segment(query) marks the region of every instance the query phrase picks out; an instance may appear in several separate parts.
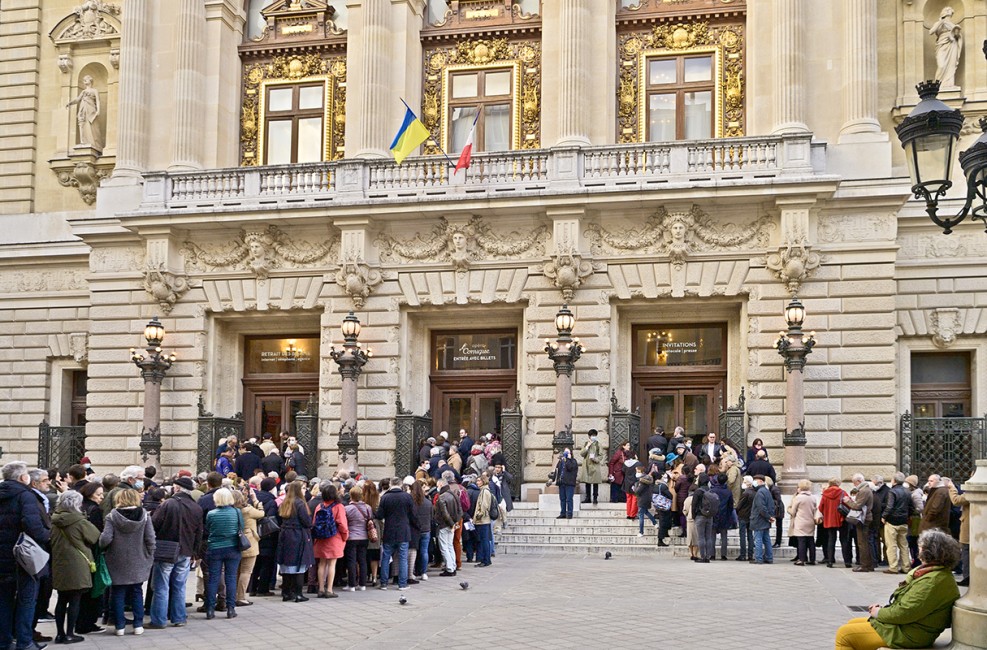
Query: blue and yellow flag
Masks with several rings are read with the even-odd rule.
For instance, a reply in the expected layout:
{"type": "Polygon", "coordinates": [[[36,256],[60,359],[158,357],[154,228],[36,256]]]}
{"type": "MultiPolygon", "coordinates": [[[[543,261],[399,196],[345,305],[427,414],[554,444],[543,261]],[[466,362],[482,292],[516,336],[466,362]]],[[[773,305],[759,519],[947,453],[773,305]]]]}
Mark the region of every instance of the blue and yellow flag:
{"type": "Polygon", "coordinates": [[[403,122],[390,147],[397,164],[401,164],[415,149],[430,137],[430,132],[406,103],[406,112],[403,122]]]}

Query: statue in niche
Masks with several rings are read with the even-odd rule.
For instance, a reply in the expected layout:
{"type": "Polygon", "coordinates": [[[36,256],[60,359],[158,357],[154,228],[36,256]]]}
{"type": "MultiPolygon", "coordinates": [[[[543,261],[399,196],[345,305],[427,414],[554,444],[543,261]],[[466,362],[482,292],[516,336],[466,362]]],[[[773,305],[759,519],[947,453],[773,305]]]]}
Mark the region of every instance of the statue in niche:
{"type": "Polygon", "coordinates": [[[955,11],[947,5],[942,11],[938,20],[929,30],[930,35],[936,38],[936,54],[937,70],[934,78],[939,81],[942,88],[956,88],[955,75],[959,64],[962,47],[962,37],[961,28],[951,21],[955,11]]]}
{"type": "Polygon", "coordinates": [[[104,146],[104,139],[102,131],[97,120],[100,113],[99,93],[93,86],[94,78],[86,74],[82,79],[83,89],[76,98],[68,103],[67,107],[78,105],[77,113],[78,133],[78,145],[83,146],[88,146],[102,153],[104,146]]]}

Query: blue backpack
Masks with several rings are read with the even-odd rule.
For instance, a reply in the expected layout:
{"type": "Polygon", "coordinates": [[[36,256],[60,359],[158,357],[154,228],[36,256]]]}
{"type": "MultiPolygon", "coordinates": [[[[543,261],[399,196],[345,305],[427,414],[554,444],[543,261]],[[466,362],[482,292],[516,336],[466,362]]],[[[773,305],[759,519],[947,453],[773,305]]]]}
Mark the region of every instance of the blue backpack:
{"type": "Polygon", "coordinates": [[[314,539],[327,539],[335,536],[338,531],[337,526],[331,506],[327,507],[320,505],[315,514],[315,518],[312,530],[314,539]]]}

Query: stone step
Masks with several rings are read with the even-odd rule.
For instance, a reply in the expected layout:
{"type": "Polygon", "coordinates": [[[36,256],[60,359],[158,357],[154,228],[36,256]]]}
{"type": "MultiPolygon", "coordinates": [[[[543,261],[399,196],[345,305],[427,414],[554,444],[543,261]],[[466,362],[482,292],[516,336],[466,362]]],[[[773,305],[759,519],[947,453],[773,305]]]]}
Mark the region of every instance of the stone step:
{"type": "MultiPolygon", "coordinates": [[[[603,555],[609,551],[615,556],[662,556],[678,558],[689,558],[689,548],[681,544],[668,547],[658,547],[652,539],[652,544],[606,544],[594,542],[580,543],[522,543],[499,541],[496,547],[498,553],[514,555],[593,554],[603,555]]],[[[795,548],[784,546],[773,550],[773,556],[776,561],[788,561],[796,555],[795,548]]],[[[739,548],[728,547],[727,558],[733,562],[739,553],[739,548]]]]}

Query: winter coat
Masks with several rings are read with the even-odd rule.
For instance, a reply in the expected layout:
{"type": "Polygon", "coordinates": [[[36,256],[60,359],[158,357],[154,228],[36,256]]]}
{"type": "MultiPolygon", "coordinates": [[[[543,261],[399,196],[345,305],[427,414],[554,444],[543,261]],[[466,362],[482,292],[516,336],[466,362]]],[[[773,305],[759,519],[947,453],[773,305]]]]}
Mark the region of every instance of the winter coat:
{"type": "Polygon", "coordinates": [[[864,523],[868,524],[872,521],[873,501],[873,493],[870,485],[865,482],[860,484],[857,488],[857,494],[851,498],[850,509],[859,510],[866,508],[864,523]]]}
{"type": "Polygon", "coordinates": [[[426,496],[421,504],[414,504],[413,508],[419,534],[431,531],[431,526],[433,506],[431,501],[426,496]]]}
{"type": "Polygon", "coordinates": [[[201,507],[192,500],[191,496],[181,492],[164,501],[151,517],[157,540],[179,542],[179,556],[191,557],[195,555],[201,545],[203,532],[203,519],[201,507]]]}
{"type": "Polygon", "coordinates": [[[433,510],[433,517],[440,528],[451,528],[462,518],[463,512],[459,498],[446,486],[440,491],[433,510]]]}
{"type": "Polygon", "coordinates": [[[873,489],[873,507],[875,515],[870,521],[873,528],[878,529],[882,524],[881,520],[885,507],[886,501],[891,490],[886,483],[881,483],[881,485],[873,489]]]}
{"type": "Polygon", "coordinates": [[[81,507],[82,513],[86,516],[87,520],[95,526],[98,530],[102,531],[104,524],[104,518],[100,505],[89,499],[84,499],[81,507]]]}
{"type": "Polygon", "coordinates": [[[682,512],[688,512],[685,508],[685,503],[686,499],[689,495],[689,490],[691,482],[688,476],[684,473],[676,477],[674,484],[674,491],[676,495],[676,501],[678,505],[678,510],[682,512]]]}
{"type": "Polygon", "coordinates": [[[248,480],[254,476],[255,470],[260,468],[262,460],[257,454],[251,453],[247,453],[238,457],[234,465],[234,470],[241,479],[248,480]]]}
{"type": "Polygon", "coordinates": [[[263,510],[252,505],[248,504],[239,510],[244,524],[244,532],[251,541],[251,545],[248,550],[242,551],[241,556],[243,558],[255,557],[259,555],[259,546],[260,538],[258,532],[257,523],[261,518],[265,516],[263,510]]]}
{"type": "Polygon", "coordinates": [[[278,517],[278,521],[281,528],[276,556],[277,563],[282,565],[307,568],[311,566],[314,562],[311,533],[312,519],[304,501],[296,498],[292,516],[285,519],[278,517]]]}
{"type": "Polygon", "coordinates": [[[623,449],[621,447],[611,456],[608,465],[608,475],[613,477],[612,483],[618,486],[622,486],[624,478],[624,463],[625,457],[623,449]]]}
{"type": "Polygon", "coordinates": [[[463,464],[462,456],[459,454],[458,449],[453,449],[450,454],[447,463],[450,467],[458,473],[461,473],[463,464]]]}
{"type": "Polygon", "coordinates": [[[560,457],[555,470],[555,483],[558,485],[574,486],[577,484],[578,462],[571,456],[567,458],[560,457]]]}
{"type": "Polygon", "coordinates": [[[930,489],[925,505],[920,526],[920,532],[936,528],[948,533],[949,531],[949,519],[951,506],[951,502],[948,488],[944,486],[930,489]]]}
{"type": "Polygon", "coordinates": [[[742,491],[741,495],[736,508],[738,520],[749,522],[755,494],[754,488],[750,487],[742,491]]]}
{"type": "Polygon", "coordinates": [[[265,476],[273,472],[277,473],[279,476],[284,474],[284,461],[276,449],[273,453],[267,455],[261,462],[261,468],[264,472],[265,476]]]}
{"type": "Polygon", "coordinates": [[[840,528],[844,522],[844,516],[839,512],[838,508],[843,499],[848,496],[844,490],[838,486],[829,486],[823,492],[819,501],[818,510],[821,514],[823,519],[823,527],[829,529],[840,528]]]}
{"type": "Polygon", "coordinates": [[[750,517],[750,528],[754,531],[770,529],[772,522],[769,520],[774,517],[775,504],[770,491],[766,486],[762,485],[763,486],[755,488],[755,495],[750,517]]]}
{"type": "Polygon", "coordinates": [[[352,502],[345,507],[349,535],[348,540],[355,541],[368,540],[368,533],[367,526],[369,521],[373,520],[373,513],[369,505],[361,501],[362,502],[352,502]]]}
{"type": "Polygon", "coordinates": [[[414,505],[410,494],[404,492],[399,488],[391,488],[382,495],[380,503],[375,516],[384,521],[384,530],[380,540],[384,544],[394,544],[410,542],[419,532],[414,512],[414,505]]]}
{"type": "Polygon", "coordinates": [[[970,544],[970,507],[968,499],[965,495],[958,492],[955,484],[950,484],[948,489],[952,505],[962,507],[960,520],[961,524],[959,538],[961,544],[970,544]]]}
{"type": "Polygon", "coordinates": [[[719,497],[719,506],[718,511],[713,520],[713,527],[717,530],[725,530],[733,528],[733,516],[735,505],[733,494],[729,487],[726,485],[715,484],[710,490],[719,497]]]}
{"type": "Polygon", "coordinates": [[[639,508],[650,510],[652,502],[652,498],[654,487],[654,480],[652,476],[648,474],[644,474],[637,482],[632,491],[638,499],[639,508]]]}
{"type": "Polygon", "coordinates": [[[899,526],[907,524],[913,508],[911,498],[906,488],[902,485],[894,485],[889,491],[885,500],[882,515],[882,519],[892,526],[899,526]]]}
{"type": "Polygon", "coordinates": [[[58,509],[52,517],[51,553],[53,588],[59,591],[91,589],[92,585],[92,573],[90,569],[90,562],[94,562],[91,546],[99,540],[100,532],[81,512],[58,509]]]}
{"type": "Polygon", "coordinates": [[[735,504],[739,503],[741,495],[743,489],[742,484],[742,476],[736,461],[724,471],[727,477],[727,485],[733,495],[734,502],[735,504]]]}
{"type": "Polygon", "coordinates": [[[627,494],[632,494],[634,486],[637,482],[636,472],[637,468],[643,468],[643,465],[639,461],[632,459],[627,459],[624,464],[624,476],[622,484],[622,490],[627,494]]]}
{"type": "Polygon", "coordinates": [[[154,529],[149,517],[143,509],[139,507],[113,509],[104,521],[104,529],[99,538],[100,547],[104,550],[105,559],[113,585],[123,585],[142,584],[148,579],[153,562],[156,541],[154,529]]]}
{"type": "Polygon", "coordinates": [[[869,619],[870,624],[878,633],[888,646],[896,648],[922,648],[931,647],[940,634],[951,624],[952,605],[960,597],[956,581],[947,567],[938,566],[913,569],[891,596],[890,604],[880,609],[877,616],[869,619]]]}
{"type": "Polygon", "coordinates": [[[300,476],[308,477],[306,457],[300,448],[291,452],[285,462],[286,471],[293,470],[300,476]]]}
{"type": "MultiPolygon", "coordinates": [[[[752,447],[747,449],[745,461],[745,466],[749,466],[753,462],[756,460],[756,453],[760,450],[756,450],[752,447]]],[[[762,447],[762,449],[765,453],[765,460],[769,460],[768,452],[767,449],[762,447]]]]}
{"type": "MultiPolygon", "coordinates": [[[[256,494],[266,517],[272,517],[277,518],[277,512],[278,508],[276,500],[274,496],[268,492],[258,491],[256,494]]],[[[261,538],[259,545],[259,556],[268,557],[273,557],[276,552],[279,537],[279,533],[274,533],[261,538]]]]}
{"type": "Polygon", "coordinates": [[[480,489],[474,511],[473,520],[474,524],[477,526],[493,523],[490,515],[490,511],[493,500],[493,493],[485,486],[480,489]]]}
{"type": "Polygon", "coordinates": [[[755,460],[747,464],[745,471],[746,475],[754,476],[761,475],[770,478],[773,484],[777,482],[776,473],[771,463],[764,459],[762,460],[755,460]]]}
{"type": "Polygon", "coordinates": [[[316,559],[338,559],[343,557],[345,543],[349,536],[348,520],[345,509],[342,503],[335,503],[328,506],[324,502],[320,502],[313,511],[313,521],[319,509],[330,507],[337,526],[337,532],[334,536],[323,539],[315,539],[313,543],[313,554],[316,559]]]}
{"type": "Polygon", "coordinates": [[[789,534],[794,537],[813,537],[815,533],[815,518],[817,510],[816,500],[809,491],[800,491],[793,497],[788,509],[788,513],[791,517],[789,529],[789,534]]]}
{"type": "Polygon", "coordinates": [[[20,534],[24,532],[40,544],[47,545],[50,538],[50,529],[44,525],[42,510],[44,506],[40,503],[39,498],[28,486],[14,480],[5,480],[0,485],[0,576],[11,577],[15,575],[17,565],[13,555],[13,549],[20,534]]]}
{"type": "Polygon", "coordinates": [[[769,489],[771,495],[775,505],[775,516],[776,520],[783,520],[785,513],[785,508],[780,489],[777,484],[772,484],[769,489]]]}
{"type": "Polygon", "coordinates": [[[606,463],[599,440],[590,440],[583,447],[579,453],[583,460],[580,466],[577,479],[579,483],[586,483],[597,484],[606,482],[607,476],[605,469],[607,467],[606,463]]]}

